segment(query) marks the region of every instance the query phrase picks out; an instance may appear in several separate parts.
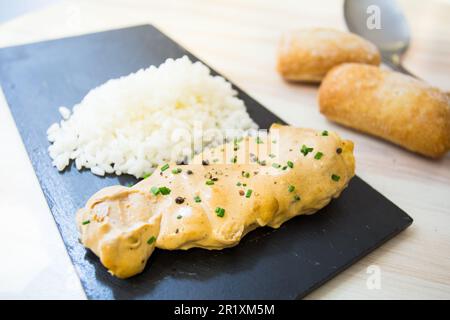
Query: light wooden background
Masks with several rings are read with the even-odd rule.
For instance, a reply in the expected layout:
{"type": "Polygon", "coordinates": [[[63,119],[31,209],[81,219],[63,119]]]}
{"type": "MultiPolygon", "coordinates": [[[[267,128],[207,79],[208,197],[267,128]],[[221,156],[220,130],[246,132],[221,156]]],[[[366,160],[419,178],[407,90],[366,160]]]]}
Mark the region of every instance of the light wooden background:
{"type": "MultiPolygon", "coordinates": [[[[308,298],[345,299],[450,298],[450,155],[439,161],[431,161],[379,140],[351,131],[328,122],[318,111],[316,100],[317,87],[289,84],[282,81],[275,71],[276,46],[280,33],[289,29],[306,26],[327,26],[345,30],[342,12],[342,2],[337,0],[293,1],[282,0],[270,1],[257,0],[187,1],[88,0],[84,1],[66,1],[20,17],[0,25],[0,47],[147,23],[152,23],[213,67],[222,73],[279,116],[293,125],[335,130],[356,142],[357,173],[374,187],[413,217],[415,221],[410,228],[311,294],[308,298]],[[369,290],[366,285],[368,275],[365,270],[371,265],[379,266],[381,271],[381,290],[369,290]]],[[[4,100],[0,97],[0,142],[3,150],[0,159],[0,253],[3,261],[0,265],[0,297],[83,298],[83,293],[70,263],[4,100]]],[[[400,2],[409,20],[412,33],[412,43],[405,59],[405,66],[420,77],[445,90],[450,90],[450,5],[448,1],[405,0],[400,2]]]]}

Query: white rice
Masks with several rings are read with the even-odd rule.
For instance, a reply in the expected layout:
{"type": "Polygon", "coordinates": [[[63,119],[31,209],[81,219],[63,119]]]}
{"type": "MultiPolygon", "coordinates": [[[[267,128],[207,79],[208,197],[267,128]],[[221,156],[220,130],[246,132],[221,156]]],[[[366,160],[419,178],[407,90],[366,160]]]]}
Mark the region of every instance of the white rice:
{"type": "MultiPolygon", "coordinates": [[[[48,149],[54,165],[60,171],[67,167],[71,160],[75,160],[76,169],[89,168],[94,174],[102,176],[107,173],[128,174],[140,177],[152,171],[154,167],[170,160],[177,161],[192,157],[192,152],[199,152],[202,148],[223,143],[223,138],[227,129],[248,131],[257,127],[248,115],[244,103],[236,95],[229,82],[218,76],[211,76],[208,68],[199,62],[192,63],[186,56],[176,60],[169,59],[158,68],[152,66],[121,78],[111,80],[89,92],[81,102],[73,107],[72,111],[65,107],[58,108],[62,118],[61,122],[52,124],[47,131],[48,139],[52,143],[48,149]],[[203,132],[210,130],[210,134],[206,138],[203,132]]],[[[240,134],[232,133],[228,135],[235,136],[240,134]]]]}

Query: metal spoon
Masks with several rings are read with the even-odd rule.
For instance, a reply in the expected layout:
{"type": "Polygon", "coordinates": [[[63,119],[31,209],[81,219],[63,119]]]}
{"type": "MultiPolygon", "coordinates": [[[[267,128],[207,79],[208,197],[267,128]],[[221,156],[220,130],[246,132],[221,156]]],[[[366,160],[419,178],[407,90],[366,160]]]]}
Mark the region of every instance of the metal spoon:
{"type": "Polygon", "coordinates": [[[394,0],[345,0],[344,5],[344,15],[348,29],[352,32],[359,35],[375,44],[380,50],[383,62],[395,70],[417,78],[417,77],[403,67],[401,62],[401,58],[408,48],[410,41],[410,34],[408,25],[406,19],[396,1],[394,0]]]}

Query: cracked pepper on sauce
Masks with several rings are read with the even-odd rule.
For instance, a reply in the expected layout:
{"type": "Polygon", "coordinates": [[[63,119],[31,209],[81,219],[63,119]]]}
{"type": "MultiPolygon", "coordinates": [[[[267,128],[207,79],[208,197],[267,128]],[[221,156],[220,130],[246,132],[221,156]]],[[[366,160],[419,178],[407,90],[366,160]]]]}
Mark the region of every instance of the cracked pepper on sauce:
{"type": "Polygon", "coordinates": [[[340,194],[354,174],[353,142],[341,139],[336,133],[283,126],[275,124],[268,135],[260,137],[250,137],[208,150],[198,155],[187,165],[168,163],[155,169],[152,175],[131,187],[119,186],[107,187],[94,194],[77,214],[77,221],[81,242],[98,256],[110,273],[120,278],[125,278],[141,273],[155,248],[170,250],[198,247],[208,249],[221,249],[237,245],[244,235],[262,225],[277,228],[284,222],[297,215],[312,214],[326,205],[340,194]]]}

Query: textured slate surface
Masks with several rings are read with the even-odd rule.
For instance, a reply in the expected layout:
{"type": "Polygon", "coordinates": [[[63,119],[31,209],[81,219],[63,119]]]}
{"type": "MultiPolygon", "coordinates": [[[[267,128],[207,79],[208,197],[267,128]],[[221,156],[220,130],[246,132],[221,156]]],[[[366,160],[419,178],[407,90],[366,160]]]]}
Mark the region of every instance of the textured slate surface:
{"type": "MultiPolygon", "coordinates": [[[[413,221],[410,217],[356,176],[340,197],[315,215],[294,218],[277,230],[265,228],[254,231],[245,237],[239,246],[221,251],[194,250],[169,252],[156,251],[142,274],[127,280],[119,280],[109,275],[93,254],[87,251],[78,243],[74,214],[94,192],[105,186],[134,181],[131,177],[96,177],[87,171],[79,172],[73,167],[61,173],[52,167],[47,151],[46,130],[50,124],[60,119],[57,109],[60,105],[71,106],[80,101],[89,90],[111,78],[125,75],[152,64],[159,65],[168,57],[177,58],[185,54],[195,58],[152,26],[147,25],[14,47],[0,49],[0,82],[36,173],[71,258],[78,272],[88,297],[94,299],[217,299],[227,298],[241,299],[293,299],[302,297],[410,225],[413,221]]],[[[272,122],[283,122],[238,88],[240,97],[245,101],[251,116],[262,128],[268,128],[272,122]]]]}

